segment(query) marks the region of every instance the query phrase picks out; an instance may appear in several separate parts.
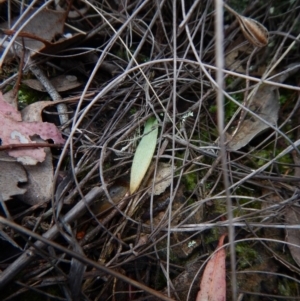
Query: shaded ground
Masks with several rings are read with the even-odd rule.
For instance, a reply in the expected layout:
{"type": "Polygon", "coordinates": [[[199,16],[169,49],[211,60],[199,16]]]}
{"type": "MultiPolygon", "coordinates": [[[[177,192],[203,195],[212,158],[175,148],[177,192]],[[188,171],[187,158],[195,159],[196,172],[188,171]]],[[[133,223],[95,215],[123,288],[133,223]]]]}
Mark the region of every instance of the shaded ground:
{"type": "MultiPolygon", "coordinates": [[[[224,48],[225,54],[224,107],[217,107],[215,45],[215,10],[213,1],[183,1],[179,2],[167,1],[98,1],[86,6],[74,0],[77,11],[72,8],[68,16],[64,13],[56,17],[53,37],[48,37],[51,28],[35,32],[37,26],[28,26],[31,36],[21,35],[16,53],[9,53],[3,63],[0,76],[2,94],[14,91],[19,110],[35,101],[63,99],[68,120],[59,119],[55,106],[43,108],[43,120],[56,124],[67,141],[66,146],[52,148],[47,171],[51,179],[40,185],[42,176],[35,177],[40,193],[15,195],[3,203],[0,248],[0,285],[2,300],[31,300],[43,298],[58,300],[164,300],[195,300],[206,259],[216,248],[219,237],[228,231],[228,224],[235,230],[225,245],[227,256],[226,266],[227,300],[234,300],[232,285],[236,288],[238,300],[299,300],[299,294],[299,178],[299,55],[300,1],[231,1],[225,2],[242,15],[253,18],[269,30],[268,46],[257,48],[246,40],[235,17],[224,9],[224,48]],[[139,188],[133,195],[129,194],[130,172],[135,150],[142,136],[145,123],[151,116],[156,118],[159,129],[155,152],[150,167],[139,188]],[[224,113],[225,124],[227,183],[224,178],[218,122],[218,110],[224,113]],[[38,71],[33,66],[38,66],[47,78],[65,77],[66,82],[59,78],[54,86],[54,94],[45,92],[43,84],[21,81],[36,78],[38,71]],[[156,178],[162,163],[170,168],[166,175],[156,178]],[[56,245],[44,245],[30,231],[42,236],[56,245]],[[158,181],[169,183],[164,191],[156,192],[158,181]],[[59,31],[74,33],[73,38],[60,39],[59,31]],[[25,44],[39,36],[39,44],[25,44]],[[235,257],[230,250],[229,244],[234,244],[235,257]],[[268,81],[260,86],[259,79],[268,81]],[[23,46],[35,51],[28,53],[23,46]]],[[[21,21],[20,4],[2,2],[0,8],[2,22],[8,22],[8,12],[21,21]]],[[[48,4],[50,9],[63,10],[62,6],[48,4]]],[[[41,24],[48,18],[42,17],[36,23],[41,24]]],[[[18,184],[29,190],[31,184],[18,184]]],[[[41,7],[42,3],[35,3],[34,7],[41,7]]],[[[8,24],[2,24],[1,28],[9,28],[8,24]]],[[[10,40],[14,32],[7,32],[10,40]]]]}

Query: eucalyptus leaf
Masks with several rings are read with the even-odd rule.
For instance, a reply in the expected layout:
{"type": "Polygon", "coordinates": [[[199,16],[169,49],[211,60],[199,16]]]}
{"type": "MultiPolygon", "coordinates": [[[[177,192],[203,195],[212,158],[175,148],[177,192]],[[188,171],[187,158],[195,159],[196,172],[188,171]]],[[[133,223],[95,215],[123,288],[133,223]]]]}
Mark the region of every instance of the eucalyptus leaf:
{"type": "Polygon", "coordinates": [[[140,185],[147,171],[152,159],[155,149],[158,133],[157,120],[154,118],[149,118],[145,124],[143,136],[137,148],[134,156],[131,170],[130,183],[130,194],[134,193],[140,185]]]}

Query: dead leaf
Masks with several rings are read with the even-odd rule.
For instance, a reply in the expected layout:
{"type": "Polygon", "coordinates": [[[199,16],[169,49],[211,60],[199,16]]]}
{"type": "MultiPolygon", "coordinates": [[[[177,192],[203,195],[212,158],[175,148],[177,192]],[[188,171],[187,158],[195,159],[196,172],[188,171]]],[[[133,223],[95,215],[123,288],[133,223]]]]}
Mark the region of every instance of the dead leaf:
{"type": "MultiPolygon", "coordinates": [[[[41,203],[47,202],[51,199],[53,187],[53,165],[52,154],[50,148],[44,148],[46,155],[44,162],[39,162],[33,166],[28,165],[24,165],[25,170],[26,168],[28,180],[24,187],[27,191],[19,198],[24,202],[30,205],[35,205],[41,203]]],[[[44,142],[40,139],[37,139],[37,142],[44,142]]]]}
{"type": "Polygon", "coordinates": [[[3,96],[1,92],[0,93],[0,113],[8,118],[10,118],[16,121],[22,121],[20,113],[15,109],[16,107],[6,102],[6,101],[3,96]]]}
{"type": "MultiPolygon", "coordinates": [[[[115,184],[110,187],[108,191],[113,203],[118,204],[128,191],[129,186],[127,182],[125,181],[117,181],[115,184]]],[[[99,215],[113,207],[113,204],[108,201],[106,197],[103,198],[98,200],[92,204],[91,208],[95,215],[99,215]]]]}
{"type": "MultiPolygon", "coordinates": [[[[39,135],[43,139],[52,139],[56,143],[64,143],[64,140],[61,135],[56,126],[53,124],[45,122],[22,122],[21,116],[19,112],[10,105],[6,103],[1,92],[0,95],[0,137],[2,140],[2,145],[18,144],[23,143],[25,144],[33,142],[29,136],[39,135]]],[[[7,153],[11,156],[17,158],[18,161],[28,165],[33,165],[44,160],[46,155],[42,148],[37,148],[33,149],[27,149],[11,150],[7,153]]]]}
{"type": "Polygon", "coordinates": [[[246,73],[245,67],[245,63],[242,58],[246,56],[246,55],[250,55],[253,50],[253,46],[252,48],[248,43],[243,43],[243,37],[239,36],[236,40],[231,43],[226,51],[225,56],[225,65],[227,69],[242,73],[246,73]]]}
{"type": "Polygon", "coordinates": [[[234,15],[238,21],[241,29],[246,39],[252,44],[257,47],[263,47],[267,45],[268,43],[269,34],[267,29],[260,23],[257,21],[253,19],[242,16],[226,4],[224,2],[224,7],[234,15]]]}
{"type": "MultiPolygon", "coordinates": [[[[59,12],[45,8],[32,18],[31,17],[36,11],[36,9],[32,9],[25,17],[22,14],[22,21],[12,30],[8,28],[8,24],[7,22],[0,24],[0,42],[3,35],[14,35],[17,30],[29,19],[31,20],[22,29],[15,41],[14,47],[14,51],[10,53],[10,56],[15,53],[21,57],[23,54],[23,40],[25,48],[29,50],[30,56],[33,57],[39,53],[54,54],[66,48],[80,40],[82,40],[85,35],[84,33],[77,33],[67,38],[63,37],[63,32],[66,16],[66,12],[59,12]],[[62,38],[56,41],[55,38],[60,35],[62,38]]],[[[9,57],[0,57],[0,66],[2,65],[4,58],[9,59],[9,57]]],[[[16,23],[19,17],[13,19],[12,24],[16,23]]]]}
{"type": "Polygon", "coordinates": [[[86,35],[82,33],[78,33],[66,38],[62,38],[57,41],[54,43],[49,43],[49,44],[39,51],[39,53],[50,54],[54,54],[67,48],[77,42],[82,40],[86,35]]]}
{"type": "MultiPolygon", "coordinates": [[[[159,195],[163,193],[170,184],[172,179],[171,178],[172,171],[172,167],[170,164],[159,162],[158,164],[156,176],[154,182],[154,188],[148,191],[149,196],[150,195],[153,193],[155,195],[159,195]]],[[[149,184],[152,185],[152,183],[149,184]]]]}
{"type": "Polygon", "coordinates": [[[220,247],[224,246],[223,245],[226,234],[225,234],[220,237],[217,249],[219,249],[211,258],[207,264],[203,274],[200,286],[200,290],[198,293],[196,301],[226,301],[226,279],[225,260],[226,256],[225,249],[220,247]]]}
{"type": "MultiPolygon", "coordinates": [[[[286,241],[289,243],[297,245],[299,247],[293,246],[289,244],[288,245],[290,252],[295,262],[300,266],[300,231],[299,229],[286,229],[286,241]]],[[[299,225],[300,223],[300,210],[299,206],[294,205],[292,206],[286,206],[284,214],[285,218],[285,222],[289,225],[299,225]]],[[[294,176],[299,178],[300,174],[300,159],[296,152],[292,152],[292,154],[295,166],[294,176]]]]}
{"type": "Polygon", "coordinates": [[[260,23],[253,19],[241,16],[238,19],[240,26],[241,29],[246,39],[253,45],[257,47],[263,47],[267,45],[269,36],[267,29],[260,23]]]}
{"type": "Polygon", "coordinates": [[[22,120],[28,122],[33,122],[35,121],[42,122],[42,112],[44,109],[45,108],[52,105],[53,106],[55,106],[57,102],[51,101],[40,101],[31,104],[25,107],[21,112],[22,120]]]}
{"type": "Polygon", "coordinates": [[[10,90],[3,95],[4,100],[5,98],[6,103],[10,104],[11,105],[15,108],[19,107],[18,106],[18,105],[17,101],[18,103],[17,97],[13,94],[15,94],[13,89],[11,90],[10,90]]]}
{"type": "MultiPolygon", "coordinates": [[[[286,229],[286,240],[288,243],[295,244],[293,245],[288,244],[289,249],[292,256],[295,262],[300,266],[300,233],[299,229],[286,229]]],[[[300,223],[300,207],[295,205],[291,206],[287,206],[285,209],[285,222],[289,225],[299,225],[300,223]]]]}
{"type": "MultiPolygon", "coordinates": [[[[276,126],[278,118],[278,114],[280,106],[279,101],[279,94],[277,86],[263,85],[265,84],[261,85],[256,93],[250,101],[248,108],[269,123],[274,126],[276,126]]],[[[229,148],[233,150],[237,150],[248,144],[254,137],[268,128],[269,126],[254,116],[248,114],[244,120],[240,124],[236,132],[231,139],[228,144],[229,148]]],[[[288,65],[286,69],[282,72],[272,77],[272,81],[281,83],[285,81],[289,77],[299,71],[300,65],[299,63],[294,63],[289,65],[288,65]]]]}
{"type": "MultiPolygon", "coordinates": [[[[279,99],[279,94],[277,88],[269,85],[264,85],[259,88],[252,101],[251,102],[249,109],[254,112],[259,116],[269,123],[274,126],[277,124],[279,108],[280,108],[279,99]]],[[[229,148],[233,150],[237,150],[243,147],[249,143],[254,137],[265,130],[269,128],[269,126],[255,117],[251,115],[246,115],[245,119],[241,123],[237,131],[232,138],[228,144],[229,148]]]]}
{"type": "Polygon", "coordinates": [[[14,162],[15,160],[2,151],[0,151],[0,164],[1,168],[0,177],[0,193],[3,200],[5,201],[9,200],[12,196],[17,195],[21,195],[25,193],[26,189],[18,187],[18,183],[22,183],[27,182],[27,178],[26,173],[22,165],[18,162],[14,162]]]}
{"type": "MultiPolygon", "coordinates": [[[[70,90],[80,86],[81,84],[82,83],[78,82],[77,77],[72,75],[61,75],[51,79],[50,81],[53,86],[58,92],[62,92],[70,90]]],[[[43,92],[47,92],[44,86],[38,80],[34,79],[26,79],[28,80],[23,80],[22,83],[28,86],[33,89],[43,92]]]]}
{"type": "MultiPolygon", "coordinates": [[[[34,205],[40,203],[49,201],[51,199],[53,186],[53,171],[52,154],[49,148],[43,148],[46,153],[45,161],[40,162],[33,166],[28,165],[24,166],[27,173],[28,179],[27,183],[23,186],[28,190],[26,192],[20,199],[24,202],[30,205],[34,205]]],[[[42,117],[41,115],[44,108],[50,105],[54,105],[53,101],[41,101],[32,104],[28,106],[22,110],[22,119],[27,122],[39,121],[42,122],[42,117]]],[[[32,138],[37,142],[44,142],[44,140],[36,138],[32,138]]]]}
{"type": "MultiPolygon", "coordinates": [[[[47,44],[48,43],[52,42],[56,35],[60,35],[63,33],[63,29],[66,16],[65,12],[59,12],[51,10],[45,8],[32,18],[31,17],[38,9],[32,9],[26,16],[22,16],[22,22],[16,26],[14,30],[18,30],[29,18],[31,18],[29,22],[23,28],[21,32],[20,36],[24,37],[24,44],[26,48],[31,50],[33,52],[38,52],[45,47],[45,40],[47,44]],[[27,36],[26,38],[24,36],[24,32],[27,36]]],[[[18,37],[16,40],[19,46],[16,47],[16,51],[20,56],[23,45],[21,37],[18,37]]],[[[8,28],[8,24],[5,22],[0,25],[1,28],[8,28]]],[[[12,20],[12,24],[15,24],[20,17],[17,17],[12,20]]]]}

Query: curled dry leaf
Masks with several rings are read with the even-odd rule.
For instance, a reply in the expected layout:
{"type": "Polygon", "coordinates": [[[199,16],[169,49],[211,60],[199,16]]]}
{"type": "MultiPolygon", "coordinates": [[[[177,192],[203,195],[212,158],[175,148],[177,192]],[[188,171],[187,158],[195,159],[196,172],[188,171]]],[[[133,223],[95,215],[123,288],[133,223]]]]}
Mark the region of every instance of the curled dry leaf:
{"type": "Polygon", "coordinates": [[[240,25],[240,27],[246,39],[252,44],[257,47],[263,47],[267,45],[268,43],[268,37],[269,35],[267,29],[260,23],[253,19],[241,16],[238,20],[240,25]]]}
{"type": "Polygon", "coordinates": [[[263,47],[267,45],[268,43],[268,38],[269,36],[268,31],[262,24],[255,20],[250,18],[245,17],[239,14],[230,7],[224,3],[224,7],[234,15],[237,19],[239,23],[241,29],[246,39],[252,44],[257,47],[263,47]]]}

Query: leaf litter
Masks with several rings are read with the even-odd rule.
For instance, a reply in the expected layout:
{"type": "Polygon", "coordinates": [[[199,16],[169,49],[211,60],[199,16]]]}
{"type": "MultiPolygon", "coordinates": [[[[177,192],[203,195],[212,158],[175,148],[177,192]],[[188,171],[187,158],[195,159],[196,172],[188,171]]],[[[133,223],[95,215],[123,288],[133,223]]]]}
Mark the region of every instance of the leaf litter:
{"type": "MultiPolygon", "coordinates": [[[[56,126],[53,124],[45,122],[27,122],[23,121],[20,113],[12,106],[6,103],[1,92],[0,95],[0,136],[2,141],[2,145],[34,143],[29,136],[37,135],[43,139],[52,139],[54,143],[63,144],[65,141],[56,126]]],[[[37,148],[33,149],[12,150],[8,151],[9,155],[17,159],[18,162],[21,162],[26,165],[34,165],[38,162],[44,162],[46,155],[42,148],[37,148]]]]}
{"type": "MultiPolygon", "coordinates": [[[[235,219],[232,223],[237,234],[233,241],[241,237],[250,241],[248,246],[235,241],[237,254],[236,271],[218,271],[227,278],[221,284],[223,295],[234,301],[230,287],[234,272],[238,271],[236,287],[240,299],[261,300],[262,296],[273,295],[298,297],[295,285],[298,281],[297,268],[297,248],[290,250],[295,262],[288,262],[284,256],[282,247],[275,250],[262,242],[271,235],[261,228],[281,229],[276,237],[283,245],[290,241],[282,235],[285,226],[287,235],[294,239],[298,233],[289,232],[289,220],[297,222],[287,215],[296,209],[297,203],[294,167],[290,159],[290,140],[298,145],[296,107],[297,74],[287,80],[270,78],[274,85],[262,84],[251,99],[251,91],[245,91],[244,87],[264,76],[265,70],[276,69],[275,75],[295,60],[300,46],[292,38],[298,33],[292,22],[296,17],[298,1],[283,2],[292,18],[283,18],[278,6],[274,10],[251,3],[241,14],[232,1],[228,2],[234,10],[238,22],[227,25],[232,19],[225,18],[224,44],[231,56],[227,54],[225,86],[230,88],[230,94],[249,99],[244,105],[256,115],[224,109],[226,117],[235,118],[228,133],[236,133],[229,139],[228,166],[233,208],[226,207],[226,196],[216,142],[219,137],[215,112],[214,75],[215,47],[214,30],[215,18],[213,2],[182,3],[162,2],[159,6],[153,1],[127,3],[123,1],[103,2],[87,6],[76,2],[65,5],[59,3],[59,9],[81,12],[85,15],[75,20],[60,18],[54,39],[45,32],[36,32],[33,25],[22,29],[17,39],[20,61],[22,57],[22,42],[29,48],[29,41],[38,41],[30,54],[39,64],[49,78],[58,78],[61,85],[53,86],[57,93],[66,86],[59,80],[67,74],[73,74],[81,81],[88,80],[85,90],[65,90],[67,113],[72,119],[62,126],[71,143],[62,150],[47,151],[46,159],[27,168],[27,179],[20,174],[11,179],[12,191],[2,208],[6,221],[12,220],[23,226],[21,239],[16,226],[5,224],[3,217],[1,249],[11,251],[22,248],[27,251],[15,260],[3,255],[5,262],[0,275],[0,288],[16,279],[26,287],[17,288],[14,293],[4,292],[10,297],[23,296],[32,288],[39,297],[70,298],[70,292],[74,300],[86,296],[91,300],[108,300],[117,296],[118,300],[132,300],[142,298],[150,300],[196,300],[195,276],[205,257],[210,253],[223,230],[228,210],[234,210],[235,219]],[[145,146],[133,168],[138,147],[133,143],[140,134],[139,130],[153,115],[160,118],[159,131],[145,146]],[[30,248],[24,235],[35,237],[28,229],[70,249],[47,248],[40,241],[34,242],[35,248],[30,248]],[[131,189],[135,193],[113,194],[117,187],[127,187],[133,169],[138,179],[131,189]],[[56,41],[73,26],[75,33],[79,24],[81,33],[65,40],[56,41]],[[278,202],[266,207],[267,199],[264,194],[278,195],[278,202]],[[184,26],[176,27],[170,10],[179,9],[176,17],[184,26]],[[37,285],[30,273],[32,267],[36,266],[40,281],[37,285]],[[53,199],[52,192],[68,183],[60,197],[53,199]],[[84,59],[85,51],[92,51],[95,58],[92,62],[84,59]],[[39,52],[54,54],[63,49],[67,49],[56,56],[39,56],[39,52]],[[79,276],[71,284],[68,280],[75,269],[79,276]],[[57,290],[54,295],[46,288],[50,281],[57,290]],[[279,132],[274,134],[279,127],[291,140],[282,139],[279,132]],[[280,19],[280,30],[285,36],[273,33],[280,19]],[[48,268],[56,257],[56,269],[49,272],[48,268]],[[274,160],[282,150],[287,150],[284,157],[274,160]],[[92,259],[88,266],[80,262],[84,259],[92,259]],[[35,252],[42,248],[45,256],[41,257],[35,252]],[[265,167],[259,163],[263,158],[269,163],[265,167]],[[160,175],[160,166],[166,166],[164,175],[160,175]],[[156,163],[157,177],[151,182],[156,163]],[[37,169],[45,163],[45,174],[37,169]],[[258,271],[269,274],[263,280],[258,271]],[[69,250],[75,250],[78,256],[73,257],[69,250]],[[112,72],[102,67],[106,64],[111,67],[112,72]],[[100,214],[93,209],[99,204],[100,214]],[[36,188],[31,184],[36,181],[40,184],[36,188]],[[171,34],[176,32],[176,44],[171,34]],[[22,197],[26,207],[18,202],[22,197]],[[248,281],[248,287],[238,284],[248,281]],[[280,99],[277,91],[281,82],[280,99]],[[268,125],[261,121],[256,116],[266,120],[268,125]],[[189,116],[183,123],[181,116],[189,116]],[[257,146],[260,138],[264,144],[257,146]],[[271,124],[273,130],[266,132],[271,124]]],[[[28,119],[34,110],[39,116],[44,104],[28,107],[28,119]]],[[[16,32],[7,26],[2,27],[10,40],[16,32]]],[[[25,124],[25,119],[19,120],[19,113],[7,108],[19,123],[25,124]]],[[[29,85],[45,90],[38,82],[29,80],[29,85]]],[[[13,60],[2,65],[9,69],[17,60],[13,60]]],[[[43,13],[58,6],[50,3],[48,7],[43,13]]],[[[223,267],[226,258],[222,256],[222,262],[217,268],[223,267]]],[[[56,122],[55,114],[46,118],[56,122]]],[[[217,289],[209,294],[217,298],[217,289]]],[[[23,70],[25,76],[28,68],[25,63],[23,70]]],[[[1,16],[6,19],[5,11],[0,11],[1,16]]],[[[25,16],[17,28],[24,25],[25,16]]],[[[12,10],[13,17],[19,14],[12,10]]],[[[42,21],[38,18],[31,23],[42,21]]]]}
{"type": "Polygon", "coordinates": [[[1,199],[4,201],[10,200],[12,196],[24,194],[27,189],[18,187],[18,184],[27,182],[27,175],[25,170],[23,166],[11,157],[0,151],[0,164],[1,168],[0,179],[0,185],[1,199]]]}
{"type": "MultiPolygon", "coordinates": [[[[50,81],[54,87],[58,92],[64,92],[79,87],[81,84],[78,80],[76,76],[72,75],[61,75],[54,78],[50,79],[50,81]]],[[[46,92],[46,90],[42,84],[37,80],[33,79],[27,79],[22,81],[22,83],[33,89],[38,90],[36,91],[46,92]]]]}
{"type": "MultiPolygon", "coordinates": [[[[57,11],[44,8],[44,9],[37,11],[37,9],[30,9],[27,13],[22,15],[22,20],[18,17],[12,20],[12,29],[8,29],[8,23],[6,22],[0,24],[1,29],[0,34],[0,38],[3,38],[5,34],[12,36],[20,29],[20,32],[14,43],[14,51],[11,51],[9,55],[6,59],[10,59],[15,54],[22,56],[24,46],[28,51],[29,49],[30,56],[34,57],[40,53],[55,53],[61,50],[82,38],[85,34],[79,33],[67,36],[69,38],[63,37],[66,16],[66,12],[57,11]],[[62,37],[60,39],[56,40],[57,35],[62,37]]],[[[8,42],[4,42],[4,46],[8,46],[8,42]]],[[[2,56],[1,61],[1,65],[4,58],[2,56]]]]}
{"type": "MultiPolygon", "coordinates": [[[[246,145],[255,137],[267,129],[271,126],[277,126],[278,116],[280,107],[279,98],[280,97],[278,89],[276,86],[262,84],[254,94],[250,98],[247,107],[252,112],[256,114],[247,113],[242,119],[230,138],[228,135],[229,139],[228,147],[233,150],[238,150],[246,145]],[[258,119],[255,115],[261,117],[264,121],[258,119]]],[[[287,72],[275,78],[273,82],[283,82],[288,77],[294,74],[300,68],[300,64],[292,64],[292,65],[287,67],[287,72]],[[291,69],[288,67],[294,67],[291,69]]]]}

